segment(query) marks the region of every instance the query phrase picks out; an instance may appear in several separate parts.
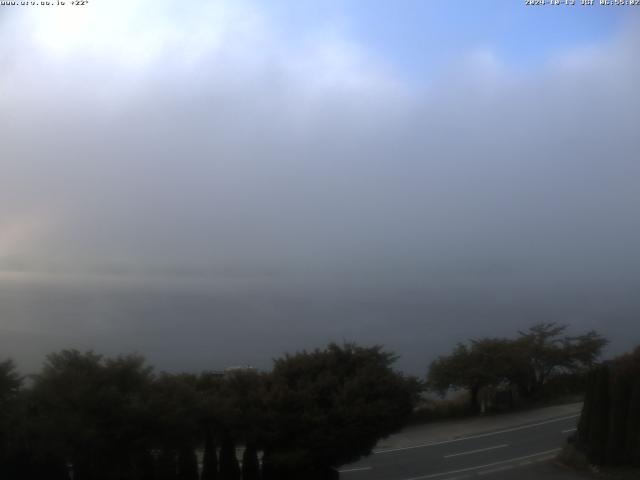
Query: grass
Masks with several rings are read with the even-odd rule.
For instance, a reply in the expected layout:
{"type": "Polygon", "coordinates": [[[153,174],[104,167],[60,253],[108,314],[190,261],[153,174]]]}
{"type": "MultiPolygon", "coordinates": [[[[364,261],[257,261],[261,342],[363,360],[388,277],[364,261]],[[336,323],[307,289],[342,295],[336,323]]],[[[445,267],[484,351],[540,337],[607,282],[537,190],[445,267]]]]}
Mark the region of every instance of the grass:
{"type": "MultiPolygon", "coordinates": [[[[478,415],[470,411],[469,406],[469,397],[468,393],[464,391],[460,391],[443,399],[435,396],[428,395],[424,396],[421,403],[414,411],[408,423],[411,425],[417,425],[431,422],[473,417],[478,415]]],[[[505,413],[519,412],[558,405],[563,405],[581,402],[583,399],[583,394],[563,394],[555,396],[549,396],[534,400],[526,400],[522,399],[517,402],[514,408],[490,409],[484,415],[499,415],[505,413]]]]}
{"type": "Polygon", "coordinates": [[[471,416],[469,409],[469,399],[468,394],[463,391],[448,398],[444,399],[428,396],[424,397],[421,403],[415,410],[410,418],[409,423],[414,425],[443,420],[461,418],[471,416]]]}

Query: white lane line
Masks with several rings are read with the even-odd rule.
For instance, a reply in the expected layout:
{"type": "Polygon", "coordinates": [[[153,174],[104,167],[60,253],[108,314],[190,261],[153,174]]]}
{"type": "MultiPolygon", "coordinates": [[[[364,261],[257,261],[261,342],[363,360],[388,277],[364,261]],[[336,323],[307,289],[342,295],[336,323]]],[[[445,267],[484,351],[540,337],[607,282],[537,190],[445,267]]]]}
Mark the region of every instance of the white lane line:
{"type": "Polygon", "coordinates": [[[563,434],[573,432],[577,430],[577,428],[572,428],[570,429],[562,430],[561,434],[562,432],[563,434]]]}
{"type": "Polygon", "coordinates": [[[413,477],[405,479],[403,480],[424,480],[443,476],[472,471],[509,463],[516,462],[526,459],[559,452],[561,448],[540,452],[533,454],[491,463],[483,465],[470,467],[462,469],[426,475],[425,476],[413,477]]]}
{"type": "Polygon", "coordinates": [[[501,444],[503,445],[499,445],[485,448],[468,451],[457,453],[445,455],[444,456],[443,458],[450,458],[459,456],[472,454],[497,449],[504,448],[509,446],[509,444],[501,444]]]}
{"type": "Polygon", "coordinates": [[[485,475],[499,472],[509,470],[514,468],[514,466],[512,465],[508,465],[506,466],[498,467],[491,469],[478,472],[478,475],[485,475]]]}
{"type": "Polygon", "coordinates": [[[340,474],[341,473],[345,473],[356,472],[372,470],[372,467],[368,466],[367,467],[363,467],[346,469],[338,470],[340,474]]]}
{"type": "Polygon", "coordinates": [[[487,437],[536,427],[552,423],[559,422],[579,417],[581,415],[578,414],[558,418],[532,424],[524,425],[498,431],[464,437],[444,441],[427,443],[404,447],[378,450],[374,451],[373,454],[381,454],[428,447],[453,443],[468,440],[487,437]]]}
{"type": "Polygon", "coordinates": [[[553,455],[549,455],[551,456],[547,456],[535,459],[530,463],[538,463],[543,462],[554,459],[557,456],[553,455]]]}

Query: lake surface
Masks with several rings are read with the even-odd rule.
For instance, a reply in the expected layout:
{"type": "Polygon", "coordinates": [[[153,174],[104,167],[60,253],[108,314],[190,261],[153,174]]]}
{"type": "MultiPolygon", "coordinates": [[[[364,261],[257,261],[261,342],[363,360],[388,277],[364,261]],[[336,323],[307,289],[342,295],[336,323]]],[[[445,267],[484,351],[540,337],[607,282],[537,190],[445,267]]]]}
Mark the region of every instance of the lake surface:
{"type": "Polygon", "coordinates": [[[539,321],[555,321],[571,324],[574,332],[596,329],[611,339],[607,354],[621,353],[640,343],[640,300],[636,299],[632,288],[604,290],[595,288],[558,289],[486,284],[481,282],[453,283],[425,282],[417,288],[415,282],[393,284],[347,281],[343,278],[302,279],[285,282],[278,278],[234,278],[223,281],[186,281],[57,275],[12,274],[0,277],[0,357],[13,356],[23,371],[36,371],[46,354],[62,348],[92,349],[109,355],[136,352],[143,354],[159,369],[196,371],[242,365],[269,368],[274,357],[306,348],[322,347],[329,342],[355,341],[362,344],[382,344],[400,355],[398,367],[412,374],[423,375],[429,362],[436,356],[450,350],[456,342],[479,336],[508,336],[539,321]]]}

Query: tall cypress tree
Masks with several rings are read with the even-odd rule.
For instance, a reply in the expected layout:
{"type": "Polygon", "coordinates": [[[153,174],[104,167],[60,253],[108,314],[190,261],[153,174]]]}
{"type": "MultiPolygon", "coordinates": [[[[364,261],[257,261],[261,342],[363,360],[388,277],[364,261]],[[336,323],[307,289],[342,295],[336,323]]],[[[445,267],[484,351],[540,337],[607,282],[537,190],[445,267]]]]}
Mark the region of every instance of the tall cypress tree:
{"type": "Polygon", "coordinates": [[[155,480],[155,461],[151,453],[147,451],[148,452],[143,452],[136,456],[135,461],[135,467],[136,477],[140,480],[155,480]]]}
{"type": "Polygon", "coordinates": [[[271,456],[268,450],[265,450],[263,453],[261,475],[262,480],[278,480],[274,467],[271,456]]]}
{"type": "Polygon", "coordinates": [[[640,468],[640,374],[634,380],[633,388],[629,400],[629,408],[628,406],[629,415],[627,423],[627,436],[625,444],[625,461],[629,464],[640,468]]]}
{"type": "Polygon", "coordinates": [[[595,382],[592,412],[590,416],[590,422],[588,444],[588,454],[590,461],[598,465],[604,464],[606,457],[606,446],[608,434],[609,415],[608,415],[610,400],[610,370],[608,365],[603,365],[598,370],[595,378],[595,382]]]}
{"type": "Polygon", "coordinates": [[[585,401],[577,432],[577,446],[586,453],[591,463],[598,465],[630,465],[640,467],[640,346],[634,352],[620,357],[593,370],[588,376],[585,401]]]}
{"type": "Polygon", "coordinates": [[[205,433],[205,442],[203,460],[203,467],[201,480],[218,480],[218,465],[217,450],[214,437],[208,428],[205,433]]]}
{"type": "Polygon", "coordinates": [[[609,465],[619,465],[624,462],[625,452],[625,444],[627,436],[627,429],[629,400],[631,393],[631,385],[630,378],[623,372],[618,371],[612,376],[611,383],[611,391],[609,417],[609,421],[606,445],[606,463],[609,465]]]}
{"type": "Polygon", "coordinates": [[[250,441],[246,446],[243,456],[242,471],[242,480],[260,480],[260,469],[256,445],[250,441]]]}
{"type": "Polygon", "coordinates": [[[176,455],[175,451],[168,449],[163,449],[158,458],[156,467],[157,477],[160,480],[177,480],[177,462],[176,455]]]}
{"type": "Polygon", "coordinates": [[[194,449],[189,447],[183,447],[180,452],[178,458],[178,480],[199,480],[197,460],[197,457],[194,449]]]}
{"type": "Polygon", "coordinates": [[[220,455],[220,471],[219,480],[240,480],[241,476],[240,469],[237,459],[236,454],[235,442],[229,433],[225,431],[222,440],[220,455]]]}
{"type": "Polygon", "coordinates": [[[588,450],[590,435],[590,430],[592,423],[592,415],[594,414],[593,405],[595,395],[597,371],[595,370],[590,370],[587,376],[583,406],[578,424],[578,427],[576,436],[578,445],[580,449],[588,450]]]}

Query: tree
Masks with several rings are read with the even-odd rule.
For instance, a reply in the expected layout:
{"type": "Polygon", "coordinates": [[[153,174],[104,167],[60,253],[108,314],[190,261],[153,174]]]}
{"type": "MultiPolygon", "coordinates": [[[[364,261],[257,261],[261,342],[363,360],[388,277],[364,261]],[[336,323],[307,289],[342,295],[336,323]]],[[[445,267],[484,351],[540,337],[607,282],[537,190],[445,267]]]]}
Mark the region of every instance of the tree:
{"type": "Polygon", "coordinates": [[[242,470],[242,480],[259,480],[260,476],[260,467],[255,443],[250,443],[246,445],[243,455],[242,470]]]}
{"type": "Polygon", "coordinates": [[[597,367],[589,375],[587,393],[577,432],[577,446],[586,453],[591,463],[599,465],[627,465],[640,466],[640,346],[633,353],[625,355],[597,367]]]}
{"type": "Polygon", "coordinates": [[[269,474],[277,478],[312,478],[324,475],[333,467],[350,462],[370,453],[378,440],[401,428],[412,411],[420,389],[419,382],[395,372],[391,367],[396,357],[379,346],[368,348],[359,347],[353,344],[338,345],[332,344],[325,349],[289,355],[275,361],[268,388],[267,411],[270,416],[271,430],[267,440],[264,462],[268,465],[269,474]]]}
{"type": "Polygon", "coordinates": [[[224,375],[208,373],[201,374],[198,380],[198,389],[201,401],[200,423],[205,434],[205,453],[207,465],[203,474],[211,478],[235,478],[240,472],[235,454],[235,442],[245,446],[249,452],[256,450],[265,437],[266,420],[265,389],[267,375],[252,369],[240,369],[228,372],[224,375]],[[216,440],[221,443],[219,477],[214,477],[216,457],[214,452],[216,440]]]}
{"type": "Polygon", "coordinates": [[[48,356],[41,373],[35,377],[31,398],[33,405],[32,423],[36,426],[36,436],[42,444],[41,450],[59,461],[71,462],[76,478],[98,479],[119,477],[128,475],[134,466],[142,462],[142,458],[149,448],[151,427],[155,421],[147,408],[151,382],[153,378],[151,368],[145,365],[144,359],[136,355],[106,359],[92,352],[83,353],[73,350],[65,350],[48,356]]]}
{"type": "Polygon", "coordinates": [[[443,395],[451,388],[458,388],[468,390],[470,398],[470,410],[475,413],[479,411],[478,394],[483,387],[505,384],[516,385],[522,397],[529,398],[537,396],[543,389],[550,378],[559,373],[583,374],[594,365],[607,341],[594,330],[578,336],[562,336],[567,327],[551,323],[542,323],[533,326],[525,332],[520,331],[517,339],[497,338],[488,338],[472,340],[467,344],[459,343],[450,354],[440,356],[431,363],[427,376],[427,384],[430,389],[443,395]]]}
{"type": "Polygon", "coordinates": [[[180,452],[184,449],[193,449],[201,442],[202,432],[200,423],[201,409],[200,393],[197,388],[198,376],[191,374],[170,374],[162,371],[151,385],[151,395],[149,407],[156,420],[153,426],[154,444],[156,448],[180,452]]]}
{"type": "MultiPolygon", "coordinates": [[[[636,467],[640,467],[640,373],[635,378],[632,392],[629,401],[629,415],[625,453],[625,458],[628,463],[636,467]]],[[[637,356],[640,357],[640,352],[637,356]]]]}
{"type": "Polygon", "coordinates": [[[518,354],[514,359],[517,371],[513,378],[523,396],[531,398],[538,394],[551,376],[559,371],[572,372],[584,372],[593,366],[608,341],[594,331],[590,331],[585,334],[574,337],[563,335],[568,326],[554,323],[540,323],[531,327],[526,331],[519,331],[520,337],[515,340],[515,347],[518,354]]]}
{"type": "Polygon", "coordinates": [[[9,359],[0,362],[0,405],[4,405],[8,401],[16,396],[19,390],[22,385],[23,379],[17,372],[13,360],[9,359]]]}
{"type": "Polygon", "coordinates": [[[203,458],[203,465],[201,477],[201,480],[218,480],[218,464],[215,440],[209,428],[205,428],[205,438],[203,458]]]}
{"type": "Polygon", "coordinates": [[[469,392],[470,402],[469,407],[471,412],[477,413],[480,409],[478,396],[481,388],[490,385],[496,385],[509,378],[513,375],[513,351],[511,343],[507,340],[496,338],[486,338],[488,339],[472,340],[469,346],[459,343],[451,354],[438,357],[430,366],[427,378],[427,386],[443,395],[451,388],[465,389],[469,392]]]}
{"type": "Polygon", "coordinates": [[[0,478],[9,478],[13,475],[17,476],[26,473],[18,471],[26,465],[17,465],[18,435],[16,421],[18,417],[19,407],[18,396],[22,385],[23,379],[17,372],[13,361],[9,359],[4,361],[0,362],[0,478]]]}
{"type": "Polygon", "coordinates": [[[157,462],[156,471],[158,480],[177,480],[178,466],[176,452],[170,449],[165,447],[160,452],[157,462]]]}
{"type": "Polygon", "coordinates": [[[240,469],[236,455],[236,448],[234,440],[227,431],[222,437],[222,441],[220,455],[220,471],[219,478],[222,480],[240,480],[241,474],[240,469]]]}
{"type": "Polygon", "coordinates": [[[199,480],[198,471],[198,466],[196,454],[193,448],[189,448],[188,446],[184,446],[180,451],[178,457],[178,480],[199,480]]]}
{"type": "Polygon", "coordinates": [[[31,388],[20,390],[20,381],[11,362],[3,362],[0,367],[1,415],[12,423],[0,425],[0,475],[1,479],[42,478],[61,480],[69,477],[68,464],[76,480],[149,480],[153,478],[169,480],[193,480],[198,479],[196,449],[204,444],[202,480],[240,480],[241,474],[236,455],[236,442],[244,447],[242,480],[260,479],[259,450],[263,451],[262,478],[283,480],[304,478],[310,480],[336,478],[335,466],[354,460],[370,452],[377,440],[400,428],[412,410],[420,388],[418,381],[396,373],[391,367],[396,357],[379,347],[363,348],[350,344],[344,346],[330,345],[327,349],[301,353],[276,360],[273,372],[266,374],[251,370],[236,371],[228,374],[154,374],[143,358],[135,355],[109,358],[90,352],[66,350],[49,355],[40,373],[34,376],[31,388]],[[215,444],[221,444],[219,462],[215,444]]]}

